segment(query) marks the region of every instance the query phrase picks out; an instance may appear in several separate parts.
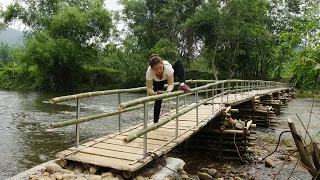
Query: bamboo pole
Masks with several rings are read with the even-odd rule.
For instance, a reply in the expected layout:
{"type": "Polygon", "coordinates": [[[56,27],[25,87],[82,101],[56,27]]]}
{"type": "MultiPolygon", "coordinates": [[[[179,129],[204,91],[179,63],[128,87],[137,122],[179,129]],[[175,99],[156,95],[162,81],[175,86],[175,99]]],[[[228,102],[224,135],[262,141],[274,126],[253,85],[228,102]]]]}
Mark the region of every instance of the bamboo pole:
{"type": "MultiPolygon", "coordinates": [[[[122,93],[134,93],[147,90],[146,89],[146,87],[136,87],[138,88],[123,89],[119,89],[102,91],[98,91],[82,93],[72,95],[57,97],[51,99],[50,102],[52,104],[68,101],[84,98],[93,97],[93,96],[108,95],[122,93]]],[[[186,80],[186,83],[194,83],[198,82],[209,83],[214,83],[217,81],[211,80],[186,80]]],[[[180,84],[177,82],[173,84],[176,85],[180,84]]],[[[167,85],[166,83],[165,88],[167,85]]]]}
{"type": "Polygon", "coordinates": [[[296,145],[298,151],[300,155],[302,163],[307,167],[307,169],[312,176],[314,177],[316,176],[315,169],[315,168],[312,163],[305,148],[304,149],[304,145],[300,136],[299,136],[295,127],[292,119],[288,117],[287,119],[292,136],[296,145]]]}
{"type": "Polygon", "coordinates": [[[188,108],[183,109],[176,114],[172,115],[168,117],[163,120],[162,120],[157,123],[151,125],[144,129],[138,131],[129,135],[125,138],[123,140],[124,143],[129,143],[142,135],[148,133],[148,132],[156,129],[166,124],[172,120],[186,113],[203,104],[209,100],[211,100],[211,98],[209,98],[201,101],[197,104],[186,107],[188,108]]]}
{"type": "Polygon", "coordinates": [[[143,105],[139,105],[139,106],[132,107],[127,109],[117,110],[112,112],[106,113],[90,116],[77,119],[74,119],[66,121],[56,123],[52,124],[49,124],[49,128],[56,128],[60,127],[67,126],[80,123],[89,121],[101,118],[112,116],[125,112],[126,112],[143,108],[143,105]]]}
{"type": "Polygon", "coordinates": [[[222,131],[218,129],[213,129],[205,128],[201,130],[201,132],[208,133],[218,134],[231,135],[235,135],[233,134],[240,135],[250,135],[250,131],[246,131],[246,132],[242,130],[234,130],[232,129],[228,130],[224,130],[222,131]]]}

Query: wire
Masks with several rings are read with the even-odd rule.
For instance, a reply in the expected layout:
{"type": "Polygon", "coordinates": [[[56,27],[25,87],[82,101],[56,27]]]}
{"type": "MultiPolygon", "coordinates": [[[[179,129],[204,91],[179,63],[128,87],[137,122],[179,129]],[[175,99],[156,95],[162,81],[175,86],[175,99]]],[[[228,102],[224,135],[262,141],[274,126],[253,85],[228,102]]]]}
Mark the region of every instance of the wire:
{"type": "Polygon", "coordinates": [[[266,159],[266,158],[270,156],[276,152],[278,147],[280,143],[280,141],[282,134],[289,132],[292,132],[290,131],[284,131],[280,133],[278,140],[277,145],[274,151],[265,157],[259,162],[261,162],[266,159]]]}
{"type": "Polygon", "coordinates": [[[286,162],[293,153],[295,153],[295,151],[291,153],[292,154],[287,155],[279,171],[274,175],[273,180],[275,180],[275,179],[280,173],[283,169],[286,162]]]}

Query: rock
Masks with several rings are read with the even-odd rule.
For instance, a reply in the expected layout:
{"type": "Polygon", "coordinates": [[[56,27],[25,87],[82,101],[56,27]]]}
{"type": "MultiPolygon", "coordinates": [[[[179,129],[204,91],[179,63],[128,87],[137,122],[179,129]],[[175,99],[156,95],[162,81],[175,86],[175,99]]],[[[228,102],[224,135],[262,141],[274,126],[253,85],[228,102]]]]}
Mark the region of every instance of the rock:
{"type": "Polygon", "coordinates": [[[246,172],[244,172],[238,176],[242,177],[241,178],[247,179],[248,175],[248,173],[246,172]]]}
{"type": "Polygon", "coordinates": [[[209,170],[209,168],[201,168],[200,171],[204,172],[208,172],[209,170]]]}
{"type": "Polygon", "coordinates": [[[50,173],[51,174],[56,173],[54,172],[58,172],[63,168],[59,165],[54,163],[52,163],[46,166],[45,167],[45,171],[50,173]]]}
{"type": "Polygon", "coordinates": [[[211,169],[208,169],[207,173],[212,176],[215,176],[217,174],[217,170],[213,168],[209,168],[211,169]]]}
{"type": "Polygon", "coordinates": [[[166,177],[162,180],[172,180],[170,178],[166,177]]]}
{"type": "Polygon", "coordinates": [[[75,179],[76,177],[76,175],[72,174],[63,174],[62,177],[63,180],[66,179],[75,179]]]}
{"type": "Polygon", "coordinates": [[[116,177],[117,178],[120,180],[124,180],[121,175],[117,174],[116,177]]]}
{"type": "Polygon", "coordinates": [[[235,180],[242,180],[239,176],[235,176],[234,179],[235,180]]]}
{"type": "Polygon", "coordinates": [[[275,167],[276,166],[273,160],[269,157],[268,156],[265,160],[265,166],[268,167],[275,167]]]}
{"type": "Polygon", "coordinates": [[[47,176],[45,176],[39,179],[40,180],[53,180],[53,179],[47,176]]]}
{"type": "Polygon", "coordinates": [[[87,178],[83,177],[77,177],[76,180],[87,180],[87,178]]]}
{"type": "Polygon", "coordinates": [[[66,169],[61,169],[59,172],[62,174],[74,174],[74,172],[66,169]]]}
{"type": "Polygon", "coordinates": [[[199,176],[200,180],[214,180],[214,178],[210,175],[208,173],[202,172],[198,172],[197,175],[199,176]]]}
{"type": "Polygon", "coordinates": [[[138,176],[133,179],[137,180],[144,180],[144,177],[140,176],[138,176]]]}
{"type": "Polygon", "coordinates": [[[33,179],[39,179],[39,175],[30,175],[29,178],[30,180],[33,179]]]}
{"type": "Polygon", "coordinates": [[[88,180],[102,180],[102,177],[99,175],[91,175],[88,180]]]}
{"type": "Polygon", "coordinates": [[[74,169],[74,173],[77,174],[79,174],[83,172],[84,170],[84,168],[80,166],[76,166],[74,169]]]}
{"type": "Polygon", "coordinates": [[[55,162],[63,168],[66,167],[67,163],[67,160],[63,159],[60,159],[55,162]]]}
{"type": "Polygon", "coordinates": [[[95,174],[99,169],[99,167],[97,166],[90,166],[89,171],[90,174],[95,174]]]}
{"type": "Polygon", "coordinates": [[[50,175],[49,172],[45,172],[41,175],[45,176],[49,176],[50,175]]]}
{"type": "Polygon", "coordinates": [[[51,174],[50,177],[52,177],[56,179],[57,180],[62,180],[62,174],[61,174],[58,172],[54,174],[51,174]]]}
{"type": "Polygon", "coordinates": [[[105,172],[101,174],[101,177],[108,177],[113,178],[114,176],[112,172],[105,172]]]}
{"type": "Polygon", "coordinates": [[[199,176],[195,175],[189,175],[189,178],[193,180],[200,180],[199,176]]]}
{"type": "Polygon", "coordinates": [[[182,174],[181,176],[182,180],[188,180],[189,178],[190,177],[186,174],[182,174]]]}

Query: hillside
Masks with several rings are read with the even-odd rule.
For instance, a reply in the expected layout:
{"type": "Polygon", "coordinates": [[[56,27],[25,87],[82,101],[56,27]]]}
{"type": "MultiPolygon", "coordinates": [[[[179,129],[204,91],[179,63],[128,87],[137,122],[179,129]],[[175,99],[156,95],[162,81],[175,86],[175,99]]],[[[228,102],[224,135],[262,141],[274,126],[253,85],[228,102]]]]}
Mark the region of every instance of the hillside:
{"type": "Polygon", "coordinates": [[[3,30],[0,30],[0,42],[2,42],[9,45],[10,46],[22,45],[23,43],[23,32],[12,28],[7,28],[3,30]]]}

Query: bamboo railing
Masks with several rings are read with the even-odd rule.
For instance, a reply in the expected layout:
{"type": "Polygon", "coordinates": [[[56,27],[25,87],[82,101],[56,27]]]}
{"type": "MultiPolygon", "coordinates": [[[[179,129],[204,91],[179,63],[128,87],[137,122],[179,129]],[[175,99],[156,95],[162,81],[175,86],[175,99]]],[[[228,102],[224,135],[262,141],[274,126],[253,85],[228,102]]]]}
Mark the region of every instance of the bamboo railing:
{"type": "MultiPolygon", "coordinates": [[[[238,94],[243,97],[243,94],[248,91],[257,90],[257,91],[267,89],[274,89],[282,87],[288,87],[287,84],[271,81],[249,80],[223,80],[217,82],[213,80],[188,80],[185,82],[194,84],[193,93],[185,93],[182,91],[178,91],[162,94],[155,96],[148,96],[125,102],[121,102],[121,94],[126,93],[135,93],[145,91],[146,93],[146,87],[141,87],[129,89],[120,89],[101,91],[90,92],[58,97],[53,98],[49,101],[53,104],[69,101],[77,100],[77,107],[76,118],[74,119],[56,123],[50,123],[48,128],[55,128],[72,125],[76,125],[76,147],[79,147],[80,127],[81,123],[103,118],[118,115],[119,125],[119,133],[121,130],[121,113],[132,111],[144,108],[144,123],[143,121],[144,128],[137,132],[128,136],[123,140],[125,143],[129,143],[136,138],[144,135],[144,158],[147,154],[146,150],[147,142],[146,133],[158,128],[176,118],[176,138],[178,135],[178,117],[196,108],[196,117],[198,123],[198,107],[203,104],[211,100],[214,101],[215,97],[227,95],[227,101],[230,93],[238,94]],[[89,98],[94,96],[111,95],[114,94],[118,94],[118,110],[86,117],[79,117],[80,111],[80,99],[85,98],[89,98]],[[148,116],[148,107],[156,101],[161,99],[164,101],[172,100],[176,100],[176,114],[172,115],[161,121],[148,127],[147,128],[148,116]],[[181,107],[179,105],[180,97],[185,97],[187,96],[194,96],[194,104],[180,111],[181,107]],[[206,93],[205,98],[199,101],[199,93],[206,93]],[[198,87],[198,83],[204,85],[198,87]],[[211,93],[211,97],[209,97],[209,93],[211,93]]],[[[221,105],[223,102],[223,98],[221,98],[221,105]]],[[[184,101],[186,106],[186,98],[184,101]]],[[[179,83],[175,83],[176,86],[179,83]]]]}

